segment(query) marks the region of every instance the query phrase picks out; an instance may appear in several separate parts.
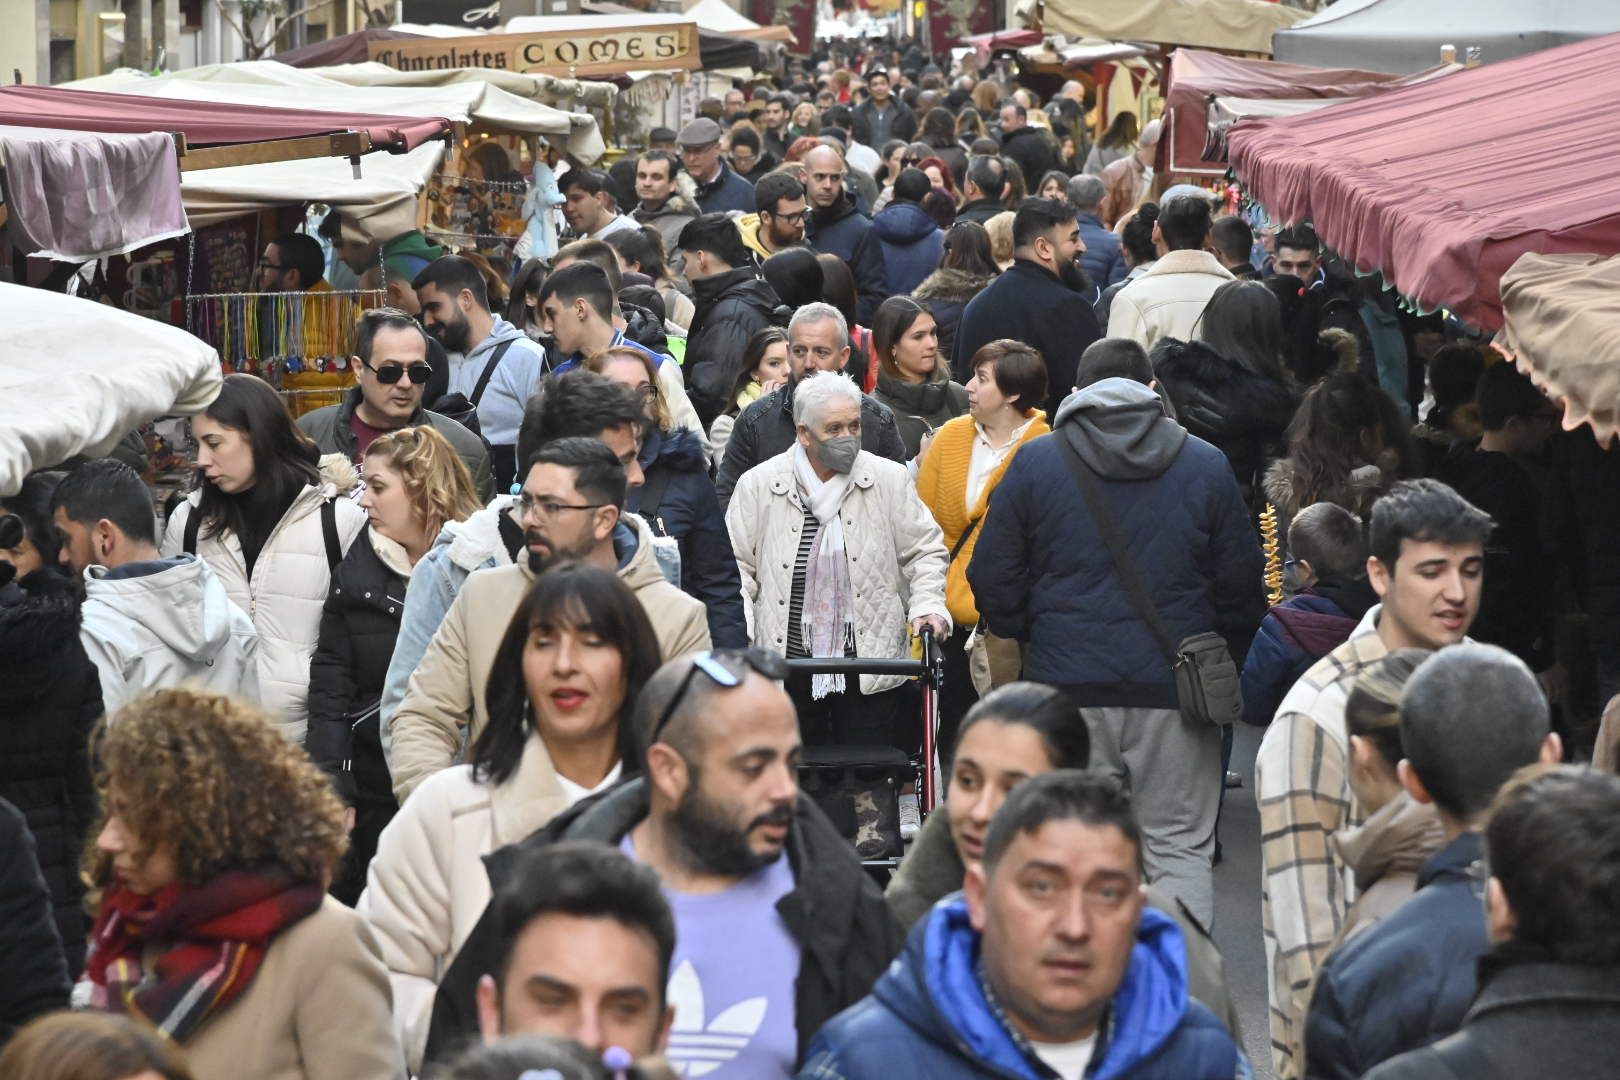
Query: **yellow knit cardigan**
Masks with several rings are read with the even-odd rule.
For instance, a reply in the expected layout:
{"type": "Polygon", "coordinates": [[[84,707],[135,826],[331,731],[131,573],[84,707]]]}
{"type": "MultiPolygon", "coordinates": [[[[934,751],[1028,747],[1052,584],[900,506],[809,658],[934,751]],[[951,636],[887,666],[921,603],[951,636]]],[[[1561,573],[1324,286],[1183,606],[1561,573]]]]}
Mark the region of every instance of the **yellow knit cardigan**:
{"type": "Polygon", "coordinates": [[[1030,424],[1012,451],[991,474],[977,505],[970,510],[966,505],[966,489],[976,431],[973,417],[965,415],[954,418],[940,427],[918,469],[917,488],[921,499],[929,508],[943,533],[947,551],[953,550],[972,519],[981,519],[978,527],[948,568],[946,591],[947,607],[956,627],[972,627],[980,617],[966,571],[984,527],[983,518],[993,492],[1022,446],[1032,439],[1049,433],[1051,429],[1043,415],[1030,424]]]}

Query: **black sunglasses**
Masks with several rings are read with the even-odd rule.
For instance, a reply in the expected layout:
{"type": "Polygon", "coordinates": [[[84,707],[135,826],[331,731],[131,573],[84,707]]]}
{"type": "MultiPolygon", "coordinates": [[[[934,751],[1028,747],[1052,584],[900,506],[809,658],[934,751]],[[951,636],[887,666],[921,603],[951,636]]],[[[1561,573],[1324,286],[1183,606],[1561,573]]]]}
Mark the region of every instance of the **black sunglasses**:
{"type": "Polygon", "coordinates": [[[432,376],[432,367],[425,363],[414,363],[409,365],[385,364],[380,367],[372,367],[370,363],[363,361],[364,366],[374,373],[379,383],[386,385],[393,385],[399,383],[404,375],[408,373],[412,384],[416,386],[425,386],[432,376]]]}
{"type": "Polygon", "coordinates": [[[779,682],[785,680],[789,671],[782,657],[751,647],[743,650],[733,649],[700,652],[691,657],[692,664],[653,727],[647,742],[649,746],[656,742],[687,694],[695,675],[700,671],[710,678],[718,687],[731,688],[741,685],[749,668],[766,678],[779,682]],[[735,665],[743,665],[740,671],[735,665]]]}

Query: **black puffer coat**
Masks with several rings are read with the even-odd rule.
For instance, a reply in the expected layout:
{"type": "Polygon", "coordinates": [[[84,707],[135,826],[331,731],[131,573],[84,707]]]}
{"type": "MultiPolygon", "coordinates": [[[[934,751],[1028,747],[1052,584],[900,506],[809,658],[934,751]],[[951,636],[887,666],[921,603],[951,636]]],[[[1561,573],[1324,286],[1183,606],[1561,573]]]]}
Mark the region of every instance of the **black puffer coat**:
{"type": "Polygon", "coordinates": [[[52,916],[50,897],[38,867],[33,838],[21,813],[4,800],[0,800],[0,910],[6,915],[0,929],[0,1027],[0,1048],[24,1025],[37,1016],[68,1007],[71,987],[61,941],[52,916]]]}
{"type": "Polygon", "coordinates": [[[685,379],[689,395],[706,429],[729,402],[728,397],[736,381],[747,342],[760,330],[771,325],[785,325],[791,313],[783,306],[772,288],[749,266],[693,281],[694,318],[689,330],[684,363],[685,379]]]}
{"type": "Polygon", "coordinates": [[[1177,419],[1188,431],[1219,448],[1230,463],[1250,511],[1258,510],[1265,500],[1258,494],[1266,465],[1287,453],[1285,431],[1297,408],[1298,397],[1290,387],[1222,356],[1201,341],[1184,342],[1168,337],[1155,344],[1151,354],[1154,372],[1175,407],[1177,419]]]}
{"type": "Polygon", "coordinates": [[[409,579],[386,564],[373,545],[374,532],[369,527],[358,535],[342,562],[333,573],[331,589],[323,609],[318,643],[310,665],[308,753],[333,779],[342,798],[357,811],[349,850],[334,880],[333,895],[353,905],[365,883],[366,871],[381,832],[398,808],[380,741],[377,709],[399,629],[409,579]]]}
{"type": "Polygon", "coordinates": [[[955,269],[941,268],[930,275],[913,291],[912,297],[924,305],[935,319],[939,355],[948,361],[952,357],[956,333],[967,303],[994,280],[993,276],[982,276],[955,269]]]}
{"type": "Polygon", "coordinates": [[[749,640],[740,588],[740,577],[723,516],[699,439],[690,429],[678,428],[672,432],[650,431],[644,441],[640,463],[646,477],[645,485],[628,493],[626,509],[641,514],[655,534],[676,539],[681,555],[681,589],[705,604],[711,640],[715,648],[746,648],[749,640]]]}
{"type": "Polygon", "coordinates": [[[39,864],[51,895],[56,922],[73,976],[83,968],[88,930],[84,906],[85,889],[79,875],[80,856],[98,812],[90,764],[89,738],[103,711],[99,679],[79,640],[80,608],[68,581],[54,571],[42,570],[0,589],[0,709],[5,717],[0,729],[0,796],[22,812],[35,839],[39,864]]]}

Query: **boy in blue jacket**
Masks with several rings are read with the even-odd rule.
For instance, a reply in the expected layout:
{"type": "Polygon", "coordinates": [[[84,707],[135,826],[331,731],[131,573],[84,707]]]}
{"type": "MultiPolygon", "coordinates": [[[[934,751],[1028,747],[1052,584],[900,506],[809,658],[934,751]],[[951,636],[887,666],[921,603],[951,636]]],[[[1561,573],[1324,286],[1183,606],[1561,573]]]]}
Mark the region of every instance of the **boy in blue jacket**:
{"type": "Polygon", "coordinates": [[[1313,663],[1345,641],[1377,598],[1366,578],[1368,550],[1363,524],[1356,516],[1336,504],[1320,502],[1300,510],[1288,529],[1290,587],[1296,590],[1290,598],[1272,609],[1262,622],[1244,662],[1241,678],[1245,722],[1262,727],[1269,725],[1286,693],[1313,663]]]}

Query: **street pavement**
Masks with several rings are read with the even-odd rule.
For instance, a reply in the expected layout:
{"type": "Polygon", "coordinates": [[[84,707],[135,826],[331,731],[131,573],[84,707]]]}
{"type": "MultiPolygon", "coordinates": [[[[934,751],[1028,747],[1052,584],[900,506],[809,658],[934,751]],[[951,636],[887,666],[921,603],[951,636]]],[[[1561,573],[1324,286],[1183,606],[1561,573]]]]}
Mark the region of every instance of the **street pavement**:
{"type": "Polygon", "coordinates": [[[1215,870],[1215,924],[1212,934],[1223,955],[1226,979],[1239,1016],[1245,1050],[1259,1079],[1270,1080],[1274,1075],[1270,1054],[1265,957],[1261,930],[1260,885],[1259,817],[1253,790],[1254,762],[1263,730],[1240,723],[1236,727],[1230,769],[1243,778],[1243,788],[1227,790],[1220,823],[1223,861],[1215,870]]]}

